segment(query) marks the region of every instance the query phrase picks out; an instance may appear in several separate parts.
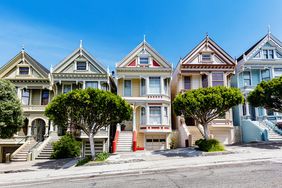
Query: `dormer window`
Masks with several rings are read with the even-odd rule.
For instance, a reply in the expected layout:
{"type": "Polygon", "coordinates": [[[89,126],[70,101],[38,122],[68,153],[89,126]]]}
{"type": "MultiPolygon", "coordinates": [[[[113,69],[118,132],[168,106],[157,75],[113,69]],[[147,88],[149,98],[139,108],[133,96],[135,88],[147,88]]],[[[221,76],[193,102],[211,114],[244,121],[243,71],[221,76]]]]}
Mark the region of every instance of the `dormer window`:
{"type": "Polygon", "coordinates": [[[269,49],[264,49],[263,51],[263,55],[264,59],[274,59],[274,50],[273,49],[267,50],[269,49]]]}
{"type": "Polygon", "coordinates": [[[86,70],[86,62],[84,61],[80,61],[76,62],[77,64],[77,70],[86,70]]]}
{"type": "Polygon", "coordinates": [[[149,63],[149,58],[147,57],[140,57],[140,64],[143,65],[148,65],[149,63]]]}
{"type": "Polygon", "coordinates": [[[29,73],[29,67],[19,67],[19,74],[22,75],[28,75],[29,73]]]}
{"type": "Polygon", "coordinates": [[[212,55],[209,53],[203,53],[202,56],[202,61],[205,62],[211,62],[212,60],[212,55]]]}

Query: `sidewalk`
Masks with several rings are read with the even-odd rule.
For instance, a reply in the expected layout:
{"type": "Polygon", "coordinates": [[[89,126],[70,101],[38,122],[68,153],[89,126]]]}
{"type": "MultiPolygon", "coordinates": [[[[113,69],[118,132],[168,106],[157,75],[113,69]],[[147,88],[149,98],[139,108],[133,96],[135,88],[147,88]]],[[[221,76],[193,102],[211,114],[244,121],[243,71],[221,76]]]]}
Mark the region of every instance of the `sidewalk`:
{"type": "Polygon", "coordinates": [[[108,164],[91,166],[71,167],[64,169],[61,168],[57,169],[49,169],[25,172],[17,173],[0,174],[0,186],[11,183],[16,184],[22,182],[42,181],[47,180],[54,179],[76,178],[91,177],[106,176],[120,174],[137,174],[155,171],[183,168],[191,168],[203,166],[227,164],[231,164],[260,161],[271,161],[282,162],[282,155],[281,145],[269,145],[237,146],[230,146],[226,148],[233,153],[222,155],[203,156],[193,157],[187,155],[171,155],[177,153],[194,153],[188,149],[183,149],[161,152],[138,152],[133,154],[131,153],[124,153],[111,157],[108,164]],[[123,161],[131,161],[132,162],[125,162],[123,161]],[[119,160],[122,163],[118,163],[119,160]],[[135,161],[131,160],[135,159],[135,161]]]}

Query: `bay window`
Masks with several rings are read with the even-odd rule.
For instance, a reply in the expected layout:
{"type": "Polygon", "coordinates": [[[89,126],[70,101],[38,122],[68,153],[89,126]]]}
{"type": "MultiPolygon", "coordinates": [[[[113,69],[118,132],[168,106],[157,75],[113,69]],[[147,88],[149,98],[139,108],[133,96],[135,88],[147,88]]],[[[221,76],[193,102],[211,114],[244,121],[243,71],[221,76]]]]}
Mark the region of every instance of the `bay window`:
{"type": "Polygon", "coordinates": [[[184,76],[184,89],[187,90],[191,89],[191,76],[184,76]]]}
{"type": "Polygon", "coordinates": [[[145,107],[141,107],[141,123],[140,121],[141,125],[145,125],[146,123],[146,111],[145,107]]]}
{"type": "Polygon", "coordinates": [[[270,70],[268,69],[264,69],[266,70],[261,70],[261,76],[262,80],[266,81],[270,80],[270,70]]]}
{"type": "Polygon", "coordinates": [[[30,101],[30,90],[29,89],[26,89],[22,90],[22,104],[25,105],[29,105],[30,101]]]}
{"type": "Polygon", "coordinates": [[[224,84],[224,74],[222,73],[212,73],[212,86],[223,86],[224,84]]]}
{"type": "Polygon", "coordinates": [[[251,75],[249,71],[244,71],[243,74],[244,82],[244,86],[250,86],[251,84],[251,75]]]}
{"type": "Polygon", "coordinates": [[[163,123],[164,124],[168,124],[168,107],[165,106],[164,109],[164,113],[163,111],[164,115],[163,114],[164,118],[163,120],[164,120],[163,123]]]}
{"type": "Polygon", "coordinates": [[[161,123],[161,107],[159,106],[150,106],[149,109],[150,116],[149,119],[149,124],[154,125],[160,125],[161,123]]]}
{"type": "Polygon", "coordinates": [[[93,88],[97,89],[98,87],[98,82],[96,81],[86,81],[85,84],[85,88],[90,88],[88,87],[93,88]]]}
{"type": "Polygon", "coordinates": [[[131,96],[132,95],[131,88],[132,87],[131,84],[131,80],[124,80],[124,96],[131,96]]]}
{"type": "Polygon", "coordinates": [[[161,89],[160,84],[161,86],[160,77],[150,77],[149,80],[149,88],[150,94],[159,94],[161,93],[161,89]]]}
{"type": "Polygon", "coordinates": [[[49,101],[49,90],[42,90],[41,101],[41,105],[47,105],[49,101]]]}
{"type": "Polygon", "coordinates": [[[202,76],[202,86],[203,88],[207,88],[208,86],[208,76],[204,74],[202,76]]]}
{"type": "Polygon", "coordinates": [[[68,85],[63,85],[63,92],[64,94],[70,91],[71,91],[72,88],[70,84],[66,84],[68,85]]]}
{"type": "Polygon", "coordinates": [[[141,96],[145,95],[146,93],[146,80],[143,78],[141,78],[141,96]]]}

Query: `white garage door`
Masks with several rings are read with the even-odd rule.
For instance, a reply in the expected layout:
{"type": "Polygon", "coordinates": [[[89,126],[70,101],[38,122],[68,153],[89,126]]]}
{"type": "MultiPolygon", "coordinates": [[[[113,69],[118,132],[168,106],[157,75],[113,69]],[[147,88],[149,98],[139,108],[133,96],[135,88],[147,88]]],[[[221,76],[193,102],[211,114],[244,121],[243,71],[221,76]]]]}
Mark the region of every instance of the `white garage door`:
{"type": "Polygon", "coordinates": [[[166,149],[166,137],[164,136],[146,136],[146,145],[145,149],[148,150],[162,150],[166,149]]]}

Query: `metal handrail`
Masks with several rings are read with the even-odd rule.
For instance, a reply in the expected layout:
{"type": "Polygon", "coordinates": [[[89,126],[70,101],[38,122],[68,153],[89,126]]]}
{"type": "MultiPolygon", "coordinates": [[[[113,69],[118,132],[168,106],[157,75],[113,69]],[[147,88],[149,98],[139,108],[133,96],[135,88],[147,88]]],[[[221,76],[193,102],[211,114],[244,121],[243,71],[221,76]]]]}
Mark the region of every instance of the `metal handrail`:
{"type": "Polygon", "coordinates": [[[275,124],[268,120],[266,120],[264,121],[266,126],[275,132],[281,135],[282,135],[282,130],[279,129],[275,124]]]}

